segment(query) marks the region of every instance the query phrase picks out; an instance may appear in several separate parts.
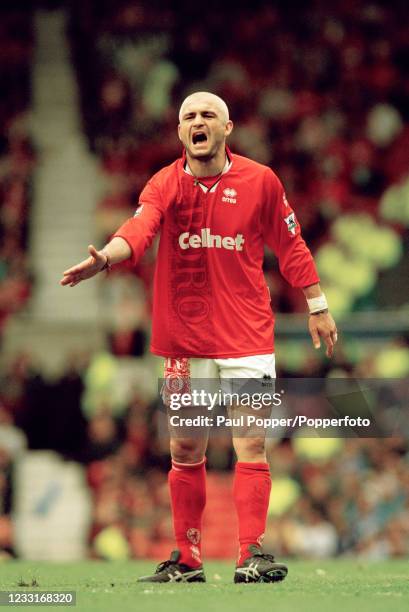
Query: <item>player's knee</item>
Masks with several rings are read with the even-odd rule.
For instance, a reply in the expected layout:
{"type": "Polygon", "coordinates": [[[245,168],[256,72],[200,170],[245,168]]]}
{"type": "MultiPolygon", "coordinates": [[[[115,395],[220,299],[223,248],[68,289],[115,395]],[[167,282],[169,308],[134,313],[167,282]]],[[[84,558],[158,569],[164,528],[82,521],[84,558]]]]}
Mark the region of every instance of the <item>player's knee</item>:
{"type": "Polygon", "coordinates": [[[265,460],[265,442],[264,438],[237,438],[233,440],[234,448],[239,461],[265,460]]]}
{"type": "Polygon", "coordinates": [[[172,437],[170,444],[171,455],[173,460],[180,463],[195,463],[201,461],[204,456],[204,449],[202,444],[198,440],[173,439],[172,437]]]}

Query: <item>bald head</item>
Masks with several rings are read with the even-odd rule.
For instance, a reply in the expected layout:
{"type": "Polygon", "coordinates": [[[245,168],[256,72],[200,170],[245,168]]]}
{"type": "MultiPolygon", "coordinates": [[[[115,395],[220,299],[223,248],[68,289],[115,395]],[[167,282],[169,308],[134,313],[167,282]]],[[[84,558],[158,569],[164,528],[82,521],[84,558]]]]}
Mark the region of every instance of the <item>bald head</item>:
{"type": "Polygon", "coordinates": [[[179,121],[181,121],[183,114],[187,111],[189,107],[198,103],[203,104],[208,104],[212,109],[216,111],[220,119],[226,124],[229,120],[229,111],[227,106],[223,99],[213,93],[207,92],[196,92],[186,97],[182,104],[179,113],[179,121]]]}
{"type": "Polygon", "coordinates": [[[225,161],[225,155],[226,139],[230,134],[233,128],[233,123],[229,118],[229,112],[226,104],[220,97],[208,92],[197,92],[188,96],[182,103],[179,114],[178,136],[185,148],[186,154],[191,170],[198,176],[212,176],[222,171],[225,161]]]}

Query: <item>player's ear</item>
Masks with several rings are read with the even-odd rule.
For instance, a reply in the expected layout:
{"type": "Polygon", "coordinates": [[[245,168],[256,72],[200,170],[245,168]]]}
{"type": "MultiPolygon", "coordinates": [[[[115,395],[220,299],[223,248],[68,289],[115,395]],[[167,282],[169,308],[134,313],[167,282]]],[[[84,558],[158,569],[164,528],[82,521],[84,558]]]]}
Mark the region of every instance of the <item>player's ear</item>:
{"type": "Polygon", "coordinates": [[[225,132],[226,137],[230,135],[233,129],[234,125],[232,121],[230,120],[226,123],[225,132]]]}
{"type": "Polygon", "coordinates": [[[182,125],[178,124],[178,137],[180,141],[182,141],[181,134],[181,126],[182,125]]]}

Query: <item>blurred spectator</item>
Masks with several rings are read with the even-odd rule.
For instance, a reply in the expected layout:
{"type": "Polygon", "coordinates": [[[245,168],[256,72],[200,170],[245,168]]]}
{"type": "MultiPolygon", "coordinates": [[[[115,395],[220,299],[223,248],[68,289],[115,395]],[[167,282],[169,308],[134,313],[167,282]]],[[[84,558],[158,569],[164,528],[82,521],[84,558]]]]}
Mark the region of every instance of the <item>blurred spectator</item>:
{"type": "Polygon", "coordinates": [[[8,558],[13,555],[13,530],[11,514],[12,512],[12,481],[11,481],[13,462],[25,451],[27,444],[25,436],[21,430],[14,426],[12,414],[7,410],[0,397],[0,559],[8,558]]]}
{"type": "Polygon", "coordinates": [[[30,73],[33,41],[32,28],[32,14],[29,6],[24,10],[18,10],[17,4],[13,10],[6,6],[1,9],[0,30],[0,45],[1,49],[0,68],[0,88],[2,92],[0,104],[0,337],[5,324],[10,316],[24,305],[30,295],[32,280],[27,261],[29,211],[31,200],[31,182],[35,159],[34,149],[29,136],[25,114],[30,104],[30,73]]]}

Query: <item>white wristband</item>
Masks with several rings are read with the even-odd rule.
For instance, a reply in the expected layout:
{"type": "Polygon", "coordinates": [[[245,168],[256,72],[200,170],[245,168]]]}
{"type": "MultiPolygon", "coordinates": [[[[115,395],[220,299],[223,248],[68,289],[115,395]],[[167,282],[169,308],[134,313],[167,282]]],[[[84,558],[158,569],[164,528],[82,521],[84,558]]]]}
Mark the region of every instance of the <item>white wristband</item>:
{"type": "Polygon", "coordinates": [[[307,300],[308,305],[310,314],[321,311],[327,309],[328,309],[328,304],[326,298],[324,294],[320,296],[308,299],[307,300]]]}

